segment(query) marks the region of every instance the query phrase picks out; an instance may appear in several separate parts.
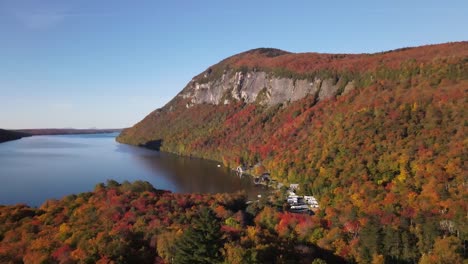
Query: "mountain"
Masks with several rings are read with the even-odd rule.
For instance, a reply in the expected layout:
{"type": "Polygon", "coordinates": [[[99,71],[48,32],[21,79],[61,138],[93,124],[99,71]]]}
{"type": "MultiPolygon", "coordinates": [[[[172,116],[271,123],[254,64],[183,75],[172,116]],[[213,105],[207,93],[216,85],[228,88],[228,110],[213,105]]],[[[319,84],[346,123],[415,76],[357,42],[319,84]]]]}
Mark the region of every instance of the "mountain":
{"type": "MultiPolygon", "coordinates": [[[[334,118],[344,119],[352,116],[374,115],[373,109],[382,111],[378,117],[385,121],[396,106],[408,106],[420,103],[418,109],[433,105],[433,100],[441,100],[442,95],[461,99],[465,93],[467,69],[468,42],[460,42],[402,49],[374,54],[326,54],[308,53],[296,54],[274,49],[256,49],[230,57],[211,67],[192,79],[182,91],[163,108],[155,110],[132,128],[124,130],[118,138],[120,142],[137,145],[149,145],[160,142],[160,150],[186,155],[190,155],[222,161],[231,166],[238,166],[241,159],[244,163],[270,160],[274,157],[286,153],[275,149],[303,138],[297,138],[299,132],[303,134],[305,128],[314,128],[319,120],[326,124],[334,118]]],[[[306,150],[307,146],[300,146],[300,150],[306,150]]]]}
{"type": "Polygon", "coordinates": [[[165,106],[152,112],[133,127],[124,130],[118,138],[119,142],[149,147],[164,151],[216,160],[232,168],[242,165],[249,166],[260,163],[276,179],[284,183],[300,183],[301,192],[314,195],[319,199],[321,211],[318,215],[325,225],[318,245],[352,261],[367,262],[381,258],[393,263],[407,263],[426,258],[435,250],[448,245],[444,238],[451,237],[461,245],[467,240],[466,217],[467,208],[466,175],[467,146],[466,135],[467,120],[466,103],[468,84],[468,42],[460,42],[401,49],[373,54],[342,54],[292,53],[275,49],[256,49],[227,58],[194,77],[180,93],[165,106]]]}
{"type": "Polygon", "coordinates": [[[31,136],[30,134],[22,132],[8,130],[0,129],[0,143],[2,143],[8,141],[16,140],[24,137],[31,136]]]}

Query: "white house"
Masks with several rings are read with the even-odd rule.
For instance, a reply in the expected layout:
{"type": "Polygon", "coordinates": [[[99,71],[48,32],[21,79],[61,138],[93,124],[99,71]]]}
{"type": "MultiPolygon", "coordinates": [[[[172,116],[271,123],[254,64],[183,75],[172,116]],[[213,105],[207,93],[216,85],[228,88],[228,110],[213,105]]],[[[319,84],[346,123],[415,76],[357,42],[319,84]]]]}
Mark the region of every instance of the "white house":
{"type": "Polygon", "coordinates": [[[312,196],[304,196],[304,198],[305,202],[313,208],[318,208],[319,206],[318,202],[316,198],[312,196]]]}
{"type": "Polygon", "coordinates": [[[296,204],[298,203],[300,198],[302,198],[301,196],[295,195],[290,195],[289,197],[288,195],[287,202],[290,204],[296,204]]]}

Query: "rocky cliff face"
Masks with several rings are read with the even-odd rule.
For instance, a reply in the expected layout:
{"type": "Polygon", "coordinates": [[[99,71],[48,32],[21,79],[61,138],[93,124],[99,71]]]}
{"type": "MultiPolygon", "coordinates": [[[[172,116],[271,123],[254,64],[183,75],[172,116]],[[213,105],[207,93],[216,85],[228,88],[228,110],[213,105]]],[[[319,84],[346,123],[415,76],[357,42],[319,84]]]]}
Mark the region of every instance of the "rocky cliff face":
{"type": "Polygon", "coordinates": [[[212,66],[191,80],[175,100],[183,99],[186,109],[198,104],[224,105],[241,101],[249,104],[254,103],[267,106],[271,106],[282,103],[297,101],[309,95],[313,96],[317,102],[346,94],[360,86],[368,86],[381,79],[397,79],[404,76],[391,76],[392,72],[403,71],[403,75],[414,74],[407,70],[435,63],[446,63],[456,58],[467,56],[466,42],[462,42],[411,48],[406,48],[393,51],[373,54],[344,54],[290,53],[282,50],[261,48],[252,50],[232,56],[212,66]]]}
{"type": "MultiPolygon", "coordinates": [[[[194,78],[178,96],[184,99],[191,99],[185,106],[188,108],[196,104],[208,103],[217,105],[222,104],[228,104],[234,101],[243,101],[247,103],[256,103],[270,106],[281,103],[296,101],[303,98],[308,95],[313,95],[319,101],[333,97],[353,90],[355,86],[353,81],[346,81],[342,79],[331,79],[333,78],[322,79],[317,77],[312,80],[304,79],[283,78],[274,76],[262,71],[251,71],[245,72],[231,70],[223,73],[221,77],[204,83],[200,83],[204,78],[194,78]]],[[[206,78],[210,77],[210,70],[207,70],[202,77],[206,78]]]]}

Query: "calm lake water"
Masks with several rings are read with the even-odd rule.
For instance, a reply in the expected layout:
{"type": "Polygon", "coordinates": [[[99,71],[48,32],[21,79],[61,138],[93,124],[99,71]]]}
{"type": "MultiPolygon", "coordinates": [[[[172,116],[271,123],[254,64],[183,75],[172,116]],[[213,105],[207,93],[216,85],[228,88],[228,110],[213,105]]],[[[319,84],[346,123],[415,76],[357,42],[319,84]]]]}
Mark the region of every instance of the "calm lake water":
{"type": "Polygon", "coordinates": [[[52,198],[58,199],[66,195],[93,190],[95,185],[108,179],[113,179],[119,182],[141,180],[148,181],[156,188],[182,193],[212,193],[233,192],[244,189],[250,197],[254,197],[263,190],[252,185],[252,180],[248,177],[239,178],[236,174],[224,167],[218,168],[218,163],[199,159],[186,158],[121,144],[114,141],[118,133],[108,134],[50,136],[36,136],[0,144],[0,204],[7,204],[26,203],[33,206],[39,206],[46,200],[52,198]]]}

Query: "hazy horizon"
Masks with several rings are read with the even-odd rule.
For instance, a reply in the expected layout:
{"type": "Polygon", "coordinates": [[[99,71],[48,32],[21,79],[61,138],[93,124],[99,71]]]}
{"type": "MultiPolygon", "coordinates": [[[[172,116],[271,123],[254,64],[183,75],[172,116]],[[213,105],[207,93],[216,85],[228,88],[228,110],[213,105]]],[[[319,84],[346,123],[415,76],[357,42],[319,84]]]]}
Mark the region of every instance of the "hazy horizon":
{"type": "Polygon", "coordinates": [[[131,126],[155,109],[161,107],[177,94],[194,76],[223,59],[243,51],[261,47],[271,47],[293,52],[349,53],[371,53],[407,47],[468,40],[468,18],[465,14],[468,4],[463,1],[424,1],[377,3],[373,1],[312,3],[308,1],[300,1],[287,5],[280,1],[197,2],[173,1],[166,3],[141,1],[138,5],[124,1],[82,1],[76,2],[54,1],[7,1],[0,2],[0,30],[5,37],[0,44],[1,69],[0,82],[0,96],[2,103],[0,115],[0,127],[8,129],[61,128],[122,128],[131,126]]]}
{"type": "Polygon", "coordinates": [[[42,126],[38,127],[20,127],[22,128],[14,127],[5,127],[1,126],[0,129],[11,130],[23,130],[46,129],[67,129],[86,130],[103,130],[120,129],[124,129],[129,127],[130,126],[124,127],[83,127],[85,126],[81,127],[75,126],[76,127],[71,126],[63,127],[58,126],[56,127],[46,127],[42,126]]]}

